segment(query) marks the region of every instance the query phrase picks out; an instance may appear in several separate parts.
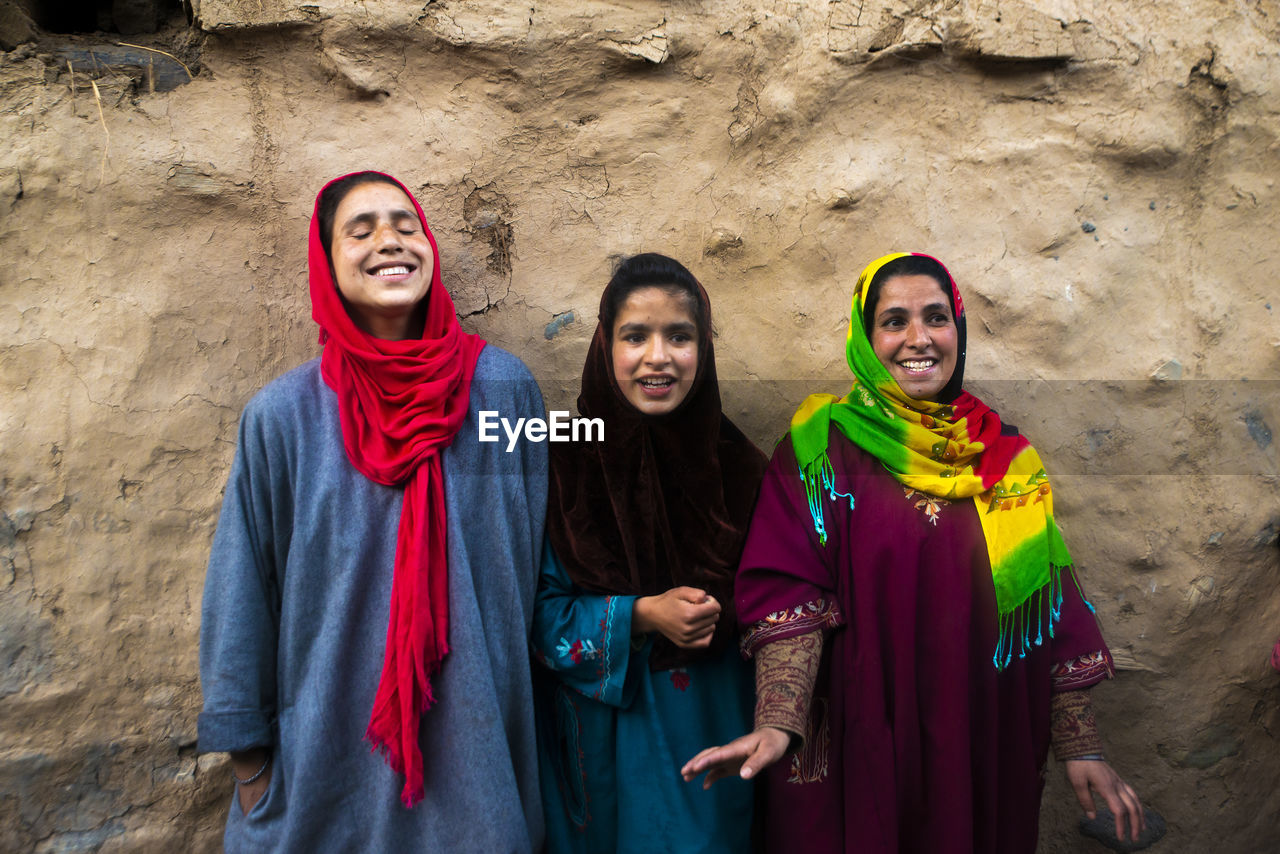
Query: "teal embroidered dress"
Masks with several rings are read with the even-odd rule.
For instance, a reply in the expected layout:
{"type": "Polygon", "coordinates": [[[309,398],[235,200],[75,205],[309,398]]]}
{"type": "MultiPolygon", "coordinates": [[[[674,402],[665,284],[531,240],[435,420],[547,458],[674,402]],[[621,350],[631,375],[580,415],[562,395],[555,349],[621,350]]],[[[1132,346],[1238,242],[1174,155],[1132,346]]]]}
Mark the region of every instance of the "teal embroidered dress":
{"type": "Polygon", "coordinates": [[[752,671],[731,645],[719,657],[668,670],[650,671],[649,660],[652,638],[631,638],[632,596],[593,594],[574,586],[551,547],[546,547],[535,605],[533,636],[534,656],[545,668],[535,668],[540,780],[547,819],[547,854],[578,854],[582,852],[656,853],[743,852],[750,850],[753,793],[750,784],[736,779],[723,780],[705,792],[700,781],[685,783],[678,774],[682,764],[706,746],[724,743],[750,730],[753,690],[752,671]]]}

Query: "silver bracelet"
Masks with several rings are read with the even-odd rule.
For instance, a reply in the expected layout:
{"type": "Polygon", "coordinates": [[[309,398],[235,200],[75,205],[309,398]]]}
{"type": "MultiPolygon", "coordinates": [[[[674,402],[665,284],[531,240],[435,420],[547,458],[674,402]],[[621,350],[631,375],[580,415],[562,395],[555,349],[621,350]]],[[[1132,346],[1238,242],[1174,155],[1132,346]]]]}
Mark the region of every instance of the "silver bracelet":
{"type": "Polygon", "coordinates": [[[1063,761],[1085,760],[1090,761],[1105,761],[1105,756],[1101,753],[1094,753],[1072,757],[1068,757],[1068,759],[1063,761]]]}
{"type": "Polygon", "coordinates": [[[234,768],[232,775],[234,782],[240,785],[246,785],[254,782],[261,777],[271,763],[271,756],[268,755],[262,766],[253,775],[246,779],[240,779],[235,775],[234,768]]]}

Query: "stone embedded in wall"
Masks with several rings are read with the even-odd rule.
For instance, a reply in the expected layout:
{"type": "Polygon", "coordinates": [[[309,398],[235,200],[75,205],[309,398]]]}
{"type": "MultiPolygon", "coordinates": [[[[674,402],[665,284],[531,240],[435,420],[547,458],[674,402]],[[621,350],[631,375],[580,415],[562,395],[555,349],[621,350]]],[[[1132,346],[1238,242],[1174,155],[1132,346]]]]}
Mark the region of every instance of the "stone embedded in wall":
{"type": "Polygon", "coordinates": [[[115,44],[95,44],[57,47],[54,53],[59,63],[87,76],[97,83],[100,92],[106,90],[126,95],[136,95],[170,91],[191,81],[194,77],[193,70],[177,59],[162,52],[115,44]]]}
{"type": "Polygon", "coordinates": [[[870,4],[857,0],[833,0],[829,4],[826,25],[826,47],[843,62],[865,62],[881,54],[907,53],[940,48],[944,40],[931,19],[934,7],[947,4],[923,4],[907,2],[889,2],[870,4]]]}
{"type": "Polygon", "coordinates": [[[924,3],[892,2],[870,4],[856,0],[831,0],[826,26],[827,47],[840,61],[857,63],[942,50],[975,60],[1014,62],[1046,62],[1114,60],[1136,61],[1138,50],[1126,39],[1100,33],[1092,21],[1076,16],[1069,17],[1057,7],[1028,0],[936,0],[924,3]]]}
{"type": "Polygon", "coordinates": [[[641,60],[656,64],[666,61],[670,55],[668,38],[664,26],[660,25],[649,31],[635,36],[625,37],[620,34],[601,40],[600,45],[627,58],[641,60]]]}
{"type": "Polygon", "coordinates": [[[958,13],[943,12],[941,21],[946,33],[945,41],[949,49],[983,58],[1015,61],[1038,60],[1065,60],[1076,56],[1076,47],[1066,22],[1036,9],[1034,4],[1017,0],[973,0],[962,4],[958,13]]]}
{"type": "Polygon", "coordinates": [[[1154,380],[1164,382],[1181,380],[1184,370],[1183,366],[1177,359],[1171,359],[1162,363],[1151,375],[1154,380]]]}
{"type": "Polygon", "coordinates": [[[1244,420],[1248,433],[1260,450],[1265,452],[1270,448],[1272,441],[1272,432],[1261,413],[1255,410],[1245,413],[1244,420]]]}
{"type": "Polygon", "coordinates": [[[178,192],[213,198],[229,191],[229,187],[217,177],[217,171],[213,164],[196,164],[178,163],[170,167],[167,174],[172,187],[178,192]]]}
{"type": "Polygon", "coordinates": [[[544,339],[549,340],[554,338],[567,326],[575,322],[577,316],[573,310],[556,315],[544,328],[544,339]]]}
{"type": "Polygon", "coordinates": [[[716,228],[712,232],[703,248],[704,255],[720,255],[741,248],[743,242],[741,236],[723,228],[716,228]]]}
{"type": "Polygon", "coordinates": [[[189,0],[194,19],[202,28],[211,31],[221,31],[318,23],[329,17],[322,8],[325,4],[319,2],[309,3],[292,0],[189,0]]]}

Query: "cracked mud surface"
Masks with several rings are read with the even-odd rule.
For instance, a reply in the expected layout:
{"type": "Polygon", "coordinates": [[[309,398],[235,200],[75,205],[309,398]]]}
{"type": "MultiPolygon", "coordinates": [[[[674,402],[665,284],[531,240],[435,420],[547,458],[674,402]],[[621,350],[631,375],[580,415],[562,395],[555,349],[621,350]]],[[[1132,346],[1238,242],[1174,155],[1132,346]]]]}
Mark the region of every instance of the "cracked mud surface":
{"type": "MultiPolygon", "coordinates": [[[[602,286],[618,256],[655,249],[684,260],[712,294],[725,412],[769,448],[806,392],[841,390],[849,288],[864,263],[893,248],[932,251],[952,267],[968,300],[972,386],[1035,441],[1057,482],[1059,516],[1122,672],[1096,696],[1113,763],[1170,822],[1165,851],[1269,851],[1280,819],[1280,679],[1265,663],[1280,628],[1280,463],[1273,435],[1280,425],[1280,200],[1280,5],[1273,0],[1234,5],[1002,0],[532,4],[447,0],[410,4],[200,0],[197,29],[174,28],[145,43],[189,67],[194,77],[152,92],[144,48],[121,49],[105,36],[48,37],[0,57],[0,425],[4,438],[0,484],[0,850],[217,851],[229,791],[220,757],[195,757],[196,641],[204,566],[243,404],[266,381],[317,353],[306,292],[305,235],[315,191],[328,178],[363,167],[392,171],[417,193],[439,241],[444,279],[467,326],[526,360],[553,408],[571,409],[602,286]]],[[[1051,768],[1042,821],[1043,854],[1099,850],[1075,833],[1076,809],[1057,769],[1051,768]]]]}

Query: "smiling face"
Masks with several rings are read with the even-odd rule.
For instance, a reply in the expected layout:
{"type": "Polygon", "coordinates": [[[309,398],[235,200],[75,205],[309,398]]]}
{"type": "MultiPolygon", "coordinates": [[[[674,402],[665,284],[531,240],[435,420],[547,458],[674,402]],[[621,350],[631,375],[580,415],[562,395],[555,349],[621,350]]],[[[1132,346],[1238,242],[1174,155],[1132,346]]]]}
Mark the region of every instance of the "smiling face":
{"type": "Polygon", "coordinates": [[[422,317],[418,308],[430,288],[434,267],[434,253],[411,200],[399,187],[384,183],[363,183],[351,189],[338,205],[334,218],[330,255],[335,281],[354,323],[365,332],[379,338],[397,340],[421,333],[422,317]]]}
{"type": "Polygon", "coordinates": [[[660,415],[673,412],[688,394],[698,368],[698,330],[689,297],[682,292],[672,293],[658,285],[633,290],[619,308],[613,324],[611,352],[615,379],[626,400],[644,415],[660,415]]]}
{"type": "Polygon", "coordinates": [[[903,275],[890,278],[881,287],[872,322],[870,340],[875,354],[906,395],[917,400],[934,400],[949,381],[956,367],[958,347],[958,333],[949,301],[936,280],[929,275],[903,275]]]}

